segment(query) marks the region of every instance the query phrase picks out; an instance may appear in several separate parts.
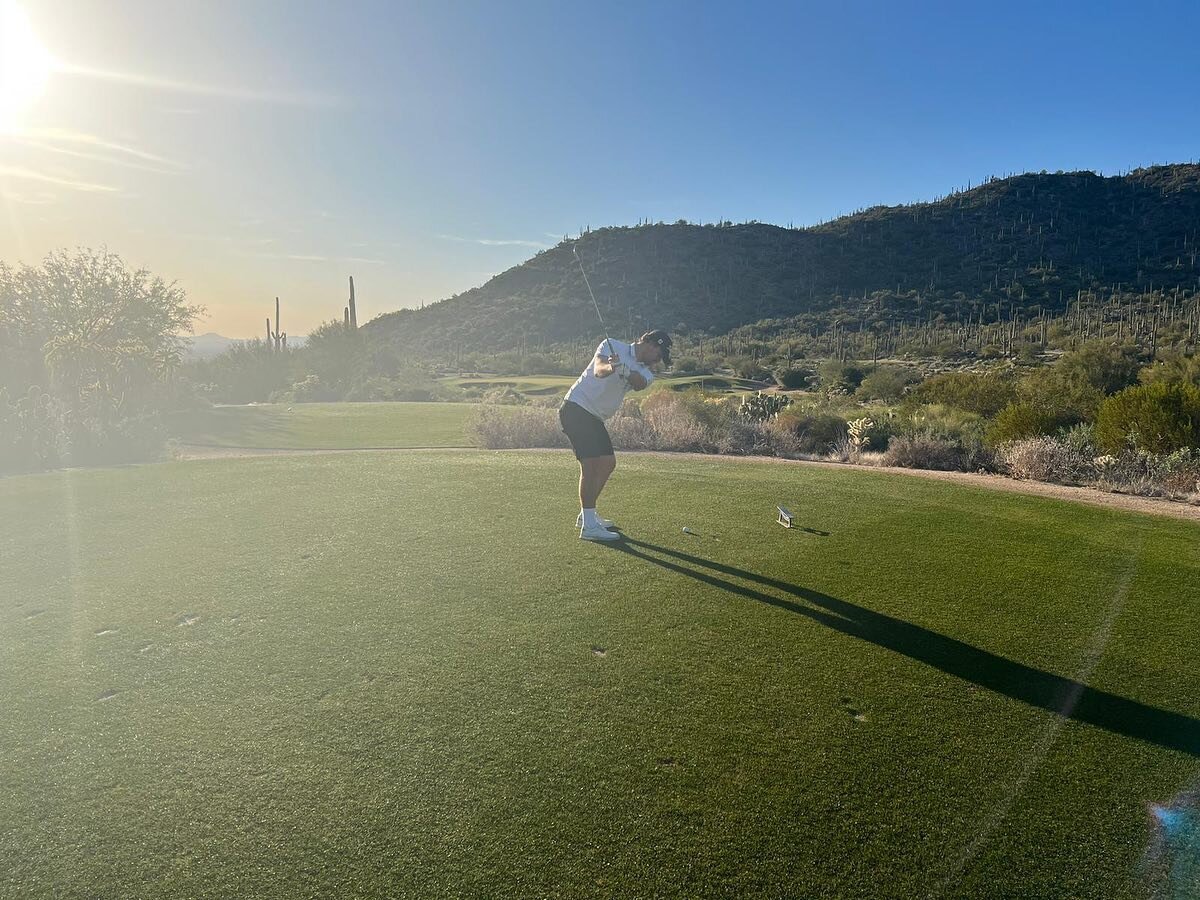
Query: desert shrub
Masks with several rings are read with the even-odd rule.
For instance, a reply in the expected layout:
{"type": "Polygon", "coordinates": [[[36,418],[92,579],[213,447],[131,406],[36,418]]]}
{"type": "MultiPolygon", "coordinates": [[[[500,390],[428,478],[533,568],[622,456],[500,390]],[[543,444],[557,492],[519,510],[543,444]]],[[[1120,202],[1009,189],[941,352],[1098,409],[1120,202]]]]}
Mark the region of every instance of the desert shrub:
{"type": "Polygon", "coordinates": [[[501,407],[490,404],[481,404],[473,411],[466,424],[467,436],[476,444],[485,449],[506,449],[542,447],[566,447],[570,444],[561,428],[557,411],[543,408],[525,407],[501,407]]]}
{"type": "MultiPolygon", "coordinates": [[[[484,403],[512,406],[525,405],[527,399],[510,385],[500,385],[487,390],[482,394],[481,399],[484,403]]],[[[556,396],[556,403],[562,403],[556,396]]]]}
{"type": "Polygon", "coordinates": [[[642,419],[655,435],[656,449],[696,452],[713,452],[717,444],[717,437],[737,416],[722,400],[715,398],[706,399],[702,392],[689,390],[680,392],[665,392],[650,395],[641,405],[642,419]]]}
{"type": "Polygon", "coordinates": [[[792,399],[785,394],[776,393],[772,394],[761,392],[742,396],[738,412],[742,420],[749,422],[764,422],[776,416],[792,403],[792,399]]]}
{"type": "Polygon", "coordinates": [[[69,459],[71,446],[69,410],[63,402],[33,386],[23,396],[11,401],[4,389],[0,387],[0,473],[35,471],[57,467],[69,459]]]}
{"type": "Polygon", "coordinates": [[[1191,354],[1185,355],[1174,353],[1165,356],[1160,360],[1141,369],[1138,374],[1138,379],[1143,385],[1161,381],[1165,382],[1190,384],[1200,387],[1200,354],[1191,354]]]}
{"type": "Polygon", "coordinates": [[[773,375],[778,385],[785,390],[803,390],[810,386],[815,374],[810,368],[779,367],[774,370],[773,375]]]}
{"type": "Polygon", "coordinates": [[[692,356],[681,356],[674,360],[673,369],[674,373],[680,375],[693,375],[700,374],[707,371],[696,357],[692,356]]]}
{"type": "Polygon", "coordinates": [[[1003,444],[997,450],[997,460],[1008,474],[1019,479],[1075,484],[1083,482],[1094,476],[1096,468],[1090,457],[1057,438],[1044,435],[1003,444]]]}
{"type": "Polygon", "coordinates": [[[1114,393],[1136,383],[1139,369],[1142,365],[1141,353],[1135,345],[1115,345],[1109,342],[1096,340],[1088,343],[1076,350],[1064,354],[1051,369],[1062,382],[1073,385],[1086,385],[1105,395],[1114,393]]]}
{"type": "Polygon", "coordinates": [[[1097,445],[1106,452],[1113,453],[1128,445],[1157,454],[1169,453],[1182,448],[1200,446],[1200,388],[1188,384],[1161,381],[1126,389],[1104,401],[1097,415],[1095,430],[1097,445]]]}
{"type": "Polygon", "coordinates": [[[757,380],[768,380],[772,378],[771,373],[762,362],[746,356],[728,358],[727,365],[737,375],[743,378],[757,380]]]}
{"type": "Polygon", "coordinates": [[[1154,454],[1126,447],[1117,454],[1099,457],[1094,460],[1097,487],[1144,495],[1196,498],[1200,494],[1200,451],[1191,448],[1179,450],[1169,454],[1154,454]]]}
{"type": "Polygon", "coordinates": [[[1059,439],[1071,449],[1093,459],[1097,454],[1095,440],[1094,424],[1088,423],[1080,423],[1059,430],[1058,435],[1059,439]]]}
{"type": "Polygon", "coordinates": [[[626,450],[660,450],[658,434],[649,423],[634,411],[625,412],[624,408],[605,423],[615,448],[626,450]]]}
{"type": "Polygon", "coordinates": [[[1105,396],[1103,391],[1083,378],[1070,377],[1067,371],[1055,366],[1036,370],[1024,377],[1017,385],[1018,401],[1046,412],[1061,425],[1093,420],[1098,409],[1105,396]]]}
{"type": "Polygon", "coordinates": [[[910,391],[906,398],[906,404],[911,408],[932,404],[940,404],[988,417],[993,416],[1017,398],[1017,389],[1014,380],[999,374],[989,373],[981,375],[965,373],[944,373],[930,377],[910,391]]]}
{"type": "Polygon", "coordinates": [[[269,398],[271,402],[278,403],[307,402],[321,402],[342,399],[320,382],[319,376],[312,374],[307,374],[302,380],[293,383],[289,390],[272,392],[269,398]]]}
{"type": "Polygon", "coordinates": [[[795,441],[796,452],[810,454],[822,454],[828,452],[835,444],[846,439],[848,434],[848,425],[844,419],[827,413],[808,413],[796,410],[788,409],[782,412],[769,423],[772,429],[789,436],[795,441]]]}
{"type": "Polygon", "coordinates": [[[1053,434],[1065,424],[1061,416],[1055,412],[1028,402],[1018,401],[1009,404],[1002,409],[988,428],[985,441],[989,447],[998,447],[1009,442],[1029,439],[1038,436],[1053,434]]]}
{"type": "Polygon", "coordinates": [[[848,423],[848,438],[851,448],[858,453],[869,451],[882,451],[886,449],[895,431],[895,426],[893,420],[889,418],[882,418],[862,417],[848,423]]]}
{"type": "Polygon", "coordinates": [[[103,465],[154,460],[163,456],[168,430],[159,417],[152,413],[143,413],[126,416],[87,414],[73,414],[70,438],[69,462],[73,465],[103,465]]]}
{"type": "Polygon", "coordinates": [[[922,435],[903,435],[892,438],[880,461],[880,465],[910,468],[950,471],[961,470],[968,467],[968,454],[957,443],[938,437],[922,435]]]}
{"type": "Polygon", "coordinates": [[[864,373],[862,369],[851,363],[834,359],[828,359],[820,364],[818,371],[819,383],[822,390],[840,392],[850,394],[857,390],[864,378],[864,373]]]}
{"type": "Polygon", "coordinates": [[[945,403],[931,403],[927,406],[914,408],[906,406],[900,408],[897,430],[911,437],[915,434],[925,434],[958,442],[965,436],[982,439],[986,426],[983,416],[945,403]]]}
{"type": "Polygon", "coordinates": [[[920,381],[920,376],[912,369],[896,366],[884,366],[876,369],[865,376],[856,391],[856,396],[861,400],[881,400],[891,402],[899,400],[908,388],[920,381]]]}

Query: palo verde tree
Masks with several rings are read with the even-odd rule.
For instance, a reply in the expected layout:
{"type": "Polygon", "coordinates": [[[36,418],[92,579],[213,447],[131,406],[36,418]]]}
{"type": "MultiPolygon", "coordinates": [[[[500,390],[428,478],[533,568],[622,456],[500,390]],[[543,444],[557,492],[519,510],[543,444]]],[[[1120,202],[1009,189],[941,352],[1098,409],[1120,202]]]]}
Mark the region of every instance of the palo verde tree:
{"type": "Polygon", "coordinates": [[[9,399],[47,395],[62,413],[59,418],[71,432],[67,444],[73,448],[72,458],[83,462],[84,448],[104,445],[125,423],[155,413],[163,401],[167,380],[180,364],[183,348],[180,333],[189,331],[202,308],[188,304],[183,290],[144,270],[131,270],[114,252],[81,249],[74,252],[54,251],[38,266],[0,264],[0,387],[9,399]]]}

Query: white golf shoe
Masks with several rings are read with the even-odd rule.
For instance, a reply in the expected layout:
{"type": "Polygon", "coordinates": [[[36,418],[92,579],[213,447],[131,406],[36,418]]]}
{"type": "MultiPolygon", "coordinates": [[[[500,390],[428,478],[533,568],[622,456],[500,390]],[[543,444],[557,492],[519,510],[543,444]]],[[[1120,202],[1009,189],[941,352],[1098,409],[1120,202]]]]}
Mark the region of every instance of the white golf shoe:
{"type": "MultiPolygon", "coordinates": [[[[605,528],[611,528],[615,525],[615,521],[597,516],[597,519],[600,525],[605,528]]],[[[581,529],[583,526],[583,514],[581,511],[577,516],[575,527],[581,529]]]]}
{"type": "Polygon", "coordinates": [[[611,531],[601,525],[595,525],[588,527],[581,527],[580,534],[580,539],[592,541],[618,541],[623,538],[619,532],[611,531]]]}

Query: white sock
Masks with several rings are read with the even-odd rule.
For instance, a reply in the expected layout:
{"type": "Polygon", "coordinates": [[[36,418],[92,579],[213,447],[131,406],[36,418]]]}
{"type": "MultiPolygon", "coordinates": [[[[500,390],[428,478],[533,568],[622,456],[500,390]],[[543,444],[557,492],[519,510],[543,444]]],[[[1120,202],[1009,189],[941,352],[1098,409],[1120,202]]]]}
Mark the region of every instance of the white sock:
{"type": "Polygon", "coordinates": [[[597,513],[595,508],[584,508],[582,511],[584,528],[594,527],[599,525],[597,513]]]}

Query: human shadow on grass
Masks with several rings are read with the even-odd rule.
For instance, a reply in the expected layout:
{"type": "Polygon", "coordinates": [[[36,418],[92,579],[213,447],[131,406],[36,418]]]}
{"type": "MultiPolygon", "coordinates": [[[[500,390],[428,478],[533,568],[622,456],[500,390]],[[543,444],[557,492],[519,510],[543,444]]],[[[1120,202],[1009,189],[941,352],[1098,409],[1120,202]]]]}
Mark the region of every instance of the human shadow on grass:
{"type": "Polygon", "coordinates": [[[804,616],[832,629],[895,652],[969,682],[1055,714],[1187,754],[1200,757],[1200,720],[1148,705],[1019,663],[900,619],[796,585],[626,536],[624,540],[605,546],[717,588],[804,616]],[[713,573],[752,582],[796,599],[778,597],[722,578],[713,573]]]}

